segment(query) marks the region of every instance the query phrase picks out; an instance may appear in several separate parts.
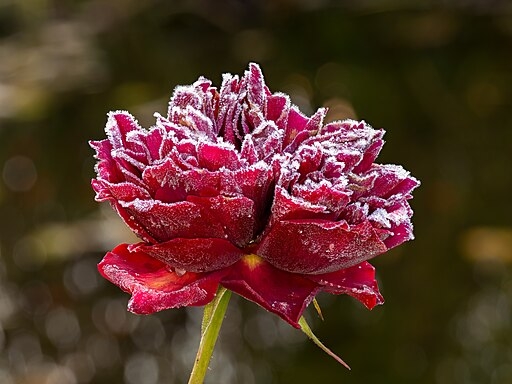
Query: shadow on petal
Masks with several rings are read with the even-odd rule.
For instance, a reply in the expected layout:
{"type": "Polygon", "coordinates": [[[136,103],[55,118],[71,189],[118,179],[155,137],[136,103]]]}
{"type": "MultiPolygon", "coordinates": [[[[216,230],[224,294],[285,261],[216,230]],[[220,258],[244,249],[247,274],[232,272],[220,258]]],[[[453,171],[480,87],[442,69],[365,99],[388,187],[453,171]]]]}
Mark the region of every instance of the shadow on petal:
{"type": "Polygon", "coordinates": [[[245,298],[258,304],[269,311],[275,313],[296,328],[300,328],[299,320],[304,310],[321,288],[318,284],[302,275],[285,272],[272,266],[257,255],[252,254],[246,256],[230,268],[230,272],[222,278],[221,285],[245,298]]]}

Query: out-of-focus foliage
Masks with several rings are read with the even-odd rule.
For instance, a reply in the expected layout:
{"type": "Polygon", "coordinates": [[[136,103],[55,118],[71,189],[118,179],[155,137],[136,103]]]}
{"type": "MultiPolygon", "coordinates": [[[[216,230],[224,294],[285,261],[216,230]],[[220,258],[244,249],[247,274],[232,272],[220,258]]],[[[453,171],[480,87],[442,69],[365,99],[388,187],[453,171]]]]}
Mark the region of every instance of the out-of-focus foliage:
{"type": "Polygon", "coordinates": [[[208,380],[212,383],[440,383],[481,383],[504,384],[512,382],[512,198],[512,113],[512,8],[509,1],[464,0],[412,1],[386,0],[365,1],[295,0],[196,1],[3,0],[0,9],[0,383],[123,383],[132,384],[183,383],[191,367],[198,342],[201,312],[200,308],[168,311],[152,316],[135,316],[125,311],[128,296],[100,278],[95,267],[105,251],[120,242],[135,240],[109,208],[95,204],[89,183],[95,164],[86,140],[102,138],[106,112],[112,109],[130,109],[144,126],[151,125],[154,110],[163,113],[174,85],[191,83],[201,74],[220,83],[222,72],[241,73],[250,61],[260,62],[272,90],[285,90],[305,112],[327,104],[331,118],[358,117],[387,130],[387,143],[379,160],[402,164],[423,182],[413,201],[416,240],[376,260],[386,305],[369,312],[349,297],[318,297],[326,320],[322,323],[311,309],[308,313],[316,333],[354,368],[348,373],[309,343],[299,332],[254,305],[235,299],[231,302],[208,380]]]}

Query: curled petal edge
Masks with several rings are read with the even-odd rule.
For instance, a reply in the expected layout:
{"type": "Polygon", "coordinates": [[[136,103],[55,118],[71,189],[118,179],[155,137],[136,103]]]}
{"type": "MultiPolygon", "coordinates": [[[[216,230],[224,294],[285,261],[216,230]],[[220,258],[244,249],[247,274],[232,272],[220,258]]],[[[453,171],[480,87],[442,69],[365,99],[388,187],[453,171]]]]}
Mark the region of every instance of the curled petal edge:
{"type": "Polygon", "coordinates": [[[98,266],[100,273],[110,281],[132,295],[127,309],[136,314],[149,314],[170,308],[175,308],[187,306],[201,306],[210,302],[215,296],[222,273],[217,272],[209,273],[199,273],[187,272],[182,274],[170,268],[165,264],[149,256],[143,252],[128,250],[129,244],[120,244],[110,252],[108,252],[98,266]]]}

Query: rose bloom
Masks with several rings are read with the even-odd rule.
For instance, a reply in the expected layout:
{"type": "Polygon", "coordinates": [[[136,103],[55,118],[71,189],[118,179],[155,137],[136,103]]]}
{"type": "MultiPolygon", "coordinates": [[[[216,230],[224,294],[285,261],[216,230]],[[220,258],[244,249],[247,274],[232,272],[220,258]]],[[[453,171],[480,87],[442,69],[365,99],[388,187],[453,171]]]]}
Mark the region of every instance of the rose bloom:
{"type": "Polygon", "coordinates": [[[213,300],[219,284],[276,314],[296,328],[305,308],[320,291],[353,296],[370,309],[384,302],[376,282],[374,268],[366,261],[412,238],[411,209],[407,201],[419,182],[400,166],[373,163],[383,145],[384,130],[375,130],[363,121],[344,120],[324,123],[326,109],[321,108],[311,117],[303,115],[286,94],[269,92],[258,64],[251,64],[242,78],[225,73],[220,91],[202,76],[191,86],[177,86],[169,104],[167,116],[156,115],[156,124],[148,129],[143,129],[129,113],[122,111],[110,112],[106,126],[107,139],[90,143],[97,153],[97,178],[92,181],[97,201],[108,201],[126,223],[142,241],[136,244],[122,244],[106,254],[98,267],[103,276],[132,295],[127,307],[134,313],[147,314],[169,308],[204,305],[213,300]]]}

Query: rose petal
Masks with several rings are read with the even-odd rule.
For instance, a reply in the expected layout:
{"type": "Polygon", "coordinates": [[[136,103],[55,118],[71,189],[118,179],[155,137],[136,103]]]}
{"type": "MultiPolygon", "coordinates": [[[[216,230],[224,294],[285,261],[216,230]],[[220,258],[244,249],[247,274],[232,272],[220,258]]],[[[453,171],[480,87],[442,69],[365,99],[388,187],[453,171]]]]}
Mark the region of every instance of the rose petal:
{"type": "Polygon", "coordinates": [[[219,172],[212,172],[205,169],[196,169],[184,170],[177,166],[174,160],[169,158],[159,164],[147,167],[143,173],[143,179],[155,199],[169,203],[184,200],[188,194],[203,196],[216,196],[219,192],[219,172]]]}
{"type": "Polygon", "coordinates": [[[312,275],[305,275],[311,280],[321,285],[323,291],[338,295],[343,294],[347,294],[355,298],[364,304],[368,309],[372,309],[373,307],[384,303],[384,299],[380,293],[377,282],[375,279],[375,269],[369,262],[363,262],[352,267],[326,274],[312,275]]]}
{"type": "MultiPolygon", "coordinates": [[[[283,144],[283,148],[287,148],[296,138],[298,134],[304,130],[309,120],[307,117],[294,106],[289,109],[289,111],[287,124],[283,144]]],[[[309,137],[309,134],[306,136],[309,137]]]]}
{"type": "Polygon", "coordinates": [[[275,122],[278,127],[282,130],[286,127],[288,119],[288,115],[290,110],[291,104],[289,96],[285,94],[281,93],[276,93],[268,97],[267,102],[267,118],[275,122]]]}
{"type": "Polygon", "coordinates": [[[276,314],[296,328],[300,328],[298,322],[304,310],[314,297],[320,288],[318,284],[301,275],[289,273],[275,268],[257,255],[247,255],[230,269],[228,274],[222,278],[221,285],[230,290],[261,306],[267,310],[276,314]]]}
{"type": "Polygon", "coordinates": [[[117,200],[124,201],[128,201],[136,199],[146,199],[150,198],[149,193],[143,188],[132,183],[127,182],[111,183],[102,179],[93,179],[91,184],[96,194],[96,201],[117,200]]]}
{"type": "Polygon", "coordinates": [[[214,297],[222,274],[217,272],[199,274],[191,272],[179,275],[163,263],[141,252],[129,251],[127,244],[121,244],[111,251],[107,253],[98,266],[100,273],[107,279],[132,295],[128,305],[130,311],[139,314],[149,314],[166,309],[187,306],[200,306],[209,303],[214,297]]]}
{"type": "Polygon", "coordinates": [[[299,198],[292,196],[283,188],[276,186],[271,218],[271,225],[282,220],[303,219],[325,219],[334,218],[335,215],[331,212],[327,211],[324,206],[311,203],[299,198]]]}
{"type": "Polygon", "coordinates": [[[388,249],[381,240],[377,232],[368,221],[355,226],[350,226],[344,222],[332,222],[325,220],[287,220],[276,223],[262,240],[256,252],[275,267],[287,271],[295,273],[326,273],[353,266],[384,252],[388,249]]]}
{"type": "Polygon", "coordinates": [[[266,98],[265,85],[262,72],[259,66],[253,63],[249,63],[249,70],[245,72],[245,76],[247,79],[247,89],[248,87],[247,97],[248,101],[253,105],[258,106],[265,114],[266,110],[266,98]]]}
{"type": "Polygon", "coordinates": [[[226,197],[220,195],[213,197],[207,197],[189,196],[187,200],[201,207],[212,218],[222,226],[227,236],[227,239],[237,246],[242,247],[246,246],[254,237],[256,224],[255,219],[255,209],[253,201],[243,196],[226,197]]]}
{"type": "Polygon", "coordinates": [[[405,221],[397,226],[392,228],[392,236],[391,236],[383,241],[389,249],[393,248],[407,241],[414,239],[413,232],[413,227],[411,221],[405,221]]]}
{"type": "Polygon", "coordinates": [[[151,245],[147,245],[143,243],[136,244],[132,249],[143,252],[167,264],[176,268],[194,272],[207,272],[224,268],[233,264],[243,256],[243,252],[228,241],[224,239],[214,238],[176,238],[168,241],[151,245]]]}
{"type": "MultiPolygon", "coordinates": [[[[392,191],[396,189],[400,190],[400,186],[405,179],[412,179],[409,172],[399,165],[387,164],[384,165],[380,164],[373,164],[369,172],[376,175],[373,185],[374,186],[367,191],[367,195],[373,195],[381,197],[386,197],[390,196],[392,191]]],[[[407,189],[407,184],[402,187],[407,189]]]]}
{"type": "Polygon", "coordinates": [[[161,242],[180,237],[189,238],[224,238],[226,234],[221,224],[215,220],[202,208],[190,202],[186,201],[168,204],[153,200],[141,200],[137,199],[129,202],[119,202],[123,210],[134,220],[156,239],[161,242]]]}
{"type": "Polygon", "coordinates": [[[148,230],[148,229],[136,220],[134,216],[123,207],[119,202],[115,201],[110,201],[111,205],[113,208],[127,225],[139,238],[147,242],[152,243],[158,242],[153,236],[148,230]]]}
{"type": "Polygon", "coordinates": [[[198,147],[198,160],[201,167],[211,171],[217,171],[222,167],[233,170],[240,168],[241,164],[236,150],[230,147],[204,143],[200,143],[198,147]]]}

